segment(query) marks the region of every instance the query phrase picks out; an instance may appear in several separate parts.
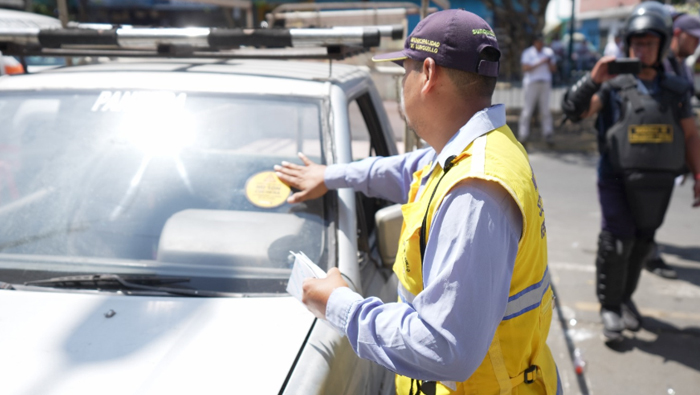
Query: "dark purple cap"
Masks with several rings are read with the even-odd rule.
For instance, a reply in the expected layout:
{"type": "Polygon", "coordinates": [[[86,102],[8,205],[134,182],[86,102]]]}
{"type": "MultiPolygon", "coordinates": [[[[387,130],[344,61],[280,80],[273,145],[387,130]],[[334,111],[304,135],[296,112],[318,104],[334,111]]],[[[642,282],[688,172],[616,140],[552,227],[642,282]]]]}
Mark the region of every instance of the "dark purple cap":
{"type": "Polygon", "coordinates": [[[695,37],[700,39],[700,18],[686,14],[682,14],[674,22],[674,28],[678,28],[695,37]]]}
{"type": "Polygon", "coordinates": [[[385,61],[392,61],[401,65],[406,58],[422,61],[429,57],[434,59],[436,63],[441,66],[480,74],[485,76],[494,77],[498,76],[500,52],[495,34],[487,22],[480,17],[470,12],[459,9],[450,9],[433,13],[422,20],[407,38],[402,51],[377,55],[372,60],[376,62],[385,61]],[[488,55],[493,61],[484,59],[483,55],[488,55]]]}

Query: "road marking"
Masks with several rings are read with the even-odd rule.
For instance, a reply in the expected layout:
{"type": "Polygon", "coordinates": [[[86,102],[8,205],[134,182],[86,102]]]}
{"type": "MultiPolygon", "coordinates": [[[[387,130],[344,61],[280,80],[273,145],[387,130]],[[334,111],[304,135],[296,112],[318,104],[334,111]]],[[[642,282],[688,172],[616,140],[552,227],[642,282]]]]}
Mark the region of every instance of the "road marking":
{"type": "MultiPolygon", "coordinates": [[[[660,319],[667,318],[673,318],[694,321],[700,321],[700,314],[696,313],[692,313],[675,311],[669,311],[654,309],[639,309],[643,316],[647,316],[660,319]]],[[[575,302],[575,309],[583,311],[596,312],[600,311],[600,304],[588,302],[575,302]]]]}

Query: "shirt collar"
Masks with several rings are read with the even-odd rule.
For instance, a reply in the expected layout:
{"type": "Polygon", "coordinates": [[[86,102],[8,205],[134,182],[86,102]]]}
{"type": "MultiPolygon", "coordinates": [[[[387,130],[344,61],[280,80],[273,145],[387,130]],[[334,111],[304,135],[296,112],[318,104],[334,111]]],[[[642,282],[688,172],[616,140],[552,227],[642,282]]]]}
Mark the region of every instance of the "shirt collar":
{"type": "Polygon", "coordinates": [[[438,162],[444,169],[445,161],[451,156],[458,155],[470,144],[477,138],[493,130],[501,127],[506,124],[505,104],[497,104],[484,109],[474,114],[470,120],[463,126],[459,130],[448,142],[439,155],[437,155],[437,159],[431,167],[430,171],[426,175],[431,173],[438,162]]]}

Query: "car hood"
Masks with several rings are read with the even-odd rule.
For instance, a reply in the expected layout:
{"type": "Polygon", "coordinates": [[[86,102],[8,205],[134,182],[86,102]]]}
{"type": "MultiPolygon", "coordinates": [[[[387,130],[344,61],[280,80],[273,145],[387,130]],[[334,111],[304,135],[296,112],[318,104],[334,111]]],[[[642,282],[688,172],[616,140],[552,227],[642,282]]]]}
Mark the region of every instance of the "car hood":
{"type": "Polygon", "coordinates": [[[247,393],[278,394],[315,319],[304,306],[291,297],[209,298],[129,296],[102,294],[36,292],[1,290],[0,295],[0,365],[2,394],[186,394],[247,393]]]}

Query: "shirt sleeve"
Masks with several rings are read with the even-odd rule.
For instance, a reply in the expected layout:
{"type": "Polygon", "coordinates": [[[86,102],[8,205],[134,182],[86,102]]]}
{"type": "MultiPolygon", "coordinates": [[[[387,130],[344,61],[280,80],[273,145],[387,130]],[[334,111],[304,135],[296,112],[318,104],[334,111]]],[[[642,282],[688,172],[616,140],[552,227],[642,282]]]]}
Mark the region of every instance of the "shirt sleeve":
{"type": "Polygon", "coordinates": [[[414,173],[432,160],[436,152],[430,148],[426,148],[401,155],[386,157],[372,157],[347,164],[337,164],[328,166],[324,176],[324,181],[328,189],[351,188],[368,196],[381,198],[398,203],[405,203],[414,173]]]}
{"type": "Polygon", "coordinates": [[[485,357],[495,332],[505,313],[515,258],[522,229],[522,218],[514,201],[503,188],[492,182],[470,180],[455,187],[444,199],[434,217],[427,243],[423,274],[425,287],[411,303],[384,303],[376,297],[364,298],[347,288],[339,288],[333,291],[327,305],[326,316],[330,323],[347,336],[353,348],[360,357],[374,361],[397,373],[421,380],[464,381],[476,370],[485,357]]]}
{"type": "Polygon", "coordinates": [[[528,65],[528,66],[532,64],[533,62],[532,58],[530,55],[529,47],[522,53],[521,58],[521,64],[528,65]]]}

